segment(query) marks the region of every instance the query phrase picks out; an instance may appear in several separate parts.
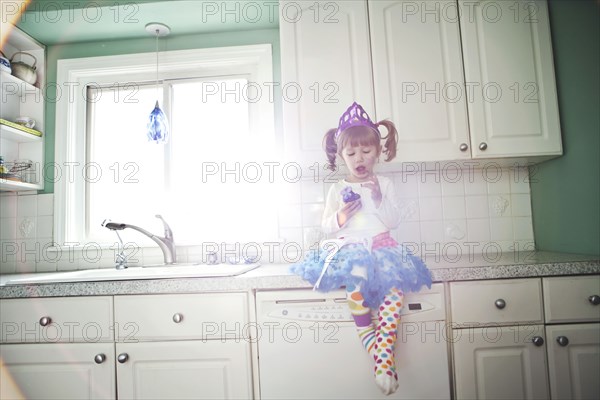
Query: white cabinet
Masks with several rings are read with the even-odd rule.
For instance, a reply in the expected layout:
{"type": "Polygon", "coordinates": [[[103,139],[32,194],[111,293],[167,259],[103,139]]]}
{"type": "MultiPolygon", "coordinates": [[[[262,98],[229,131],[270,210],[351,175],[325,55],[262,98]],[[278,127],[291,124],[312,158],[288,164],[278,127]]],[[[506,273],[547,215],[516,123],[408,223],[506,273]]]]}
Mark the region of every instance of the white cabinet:
{"type": "Polygon", "coordinates": [[[112,324],[112,314],[113,306],[111,297],[67,298],[3,299],[0,302],[0,321],[2,329],[0,352],[0,358],[4,363],[6,377],[13,383],[14,390],[29,399],[113,399],[116,393],[115,376],[115,363],[112,324]]]}
{"type": "Polygon", "coordinates": [[[548,350],[549,372],[552,399],[600,399],[600,383],[598,379],[600,375],[600,323],[586,324],[555,325],[545,327],[548,341],[548,350]]]}
{"type": "Polygon", "coordinates": [[[476,1],[460,0],[458,5],[465,15],[460,19],[466,82],[474,85],[473,96],[468,96],[469,120],[473,158],[482,158],[516,156],[562,155],[557,97],[547,4],[545,0],[539,1],[517,2],[485,0],[476,1]]]}
{"type": "Polygon", "coordinates": [[[384,1],[368,1],[369,9],[377,119],[390,119],[396,124],[399,136],[398,140],[397,159],[401,161],[422,161],[460,159],[468,159],[472,156],[468,150],[470,141],[467,114],[459,24],[456,18],[452,19],[449,13],[456,0],[443,0],[429,6],[424,2],[388,0],[384,1]]]}
{"type": "Polygon", "coordinates": [[[251,341],[248,316],[248,299],[246,293],[217,293],[207,294],[115,296],[115,325],[118,342],[116,346],[118,393],[119,399],[248,399],[253,397],[251,358],[251,341]]]}
{"type": "Polygon", "coordinates": [[[15,383],[14,391],[29,399],[249,399],[253,398],[252,352],[253,330],[249,320],[249,302],[247,293],[215,293],[207,294],[115,296],[52,298],[1,299],[0,304],[0,321],[2,329],[0,356],[4,363],[3,378],[15,383]]]}
{"type": "Polygon", "coordinates": [[[336,85],[339,89],[335,96],[337,103],[318,102],[311,91],[305,91],[299,101],[286,101],[284,92],[284,118],[285,140],[288,149],[295,149],[303,161],[324,160],[321,140],[327,128],[333,128],[346,107],[355,100],[361,103],[375,120],[390,119],[397,125],[399,134],[397,162],[480,159],[541,161],[562,154],[562,148],[548,13],[546,1],[512,2],[445,0],[432,3],[403,0],[359,0],[339,2],[293,2],[296,6],[286,8],[287,1],[281,1],[281,10],[302,8],[301,18],[283,18],[280,24],[283,84],[292,82],[304,88],[319,82],[336,85]],[[334,23],[325,23],[324,16],[335,18],[334,23]]]}
{"type": "Polygon", "coordinates": [[[114,343],[62,343],[60,344],[9,344],[0,346],[0,356],[7,371],[2,383],[15,388],[13,393],[7,398],[19,398],[18,393],[29,399],[83,400],[88,399],[114,399],[116,394],[115,387],[115,370],[114,343]]]}
{"type": "Polygon", "coordinates": [[[454,282],[450,284],[451,292],[451,306],[453,318],[453,346],[455,389],[457,399],[546,399],[549,395],[545,341],[543,322],[541,282],[538,278],[474,282],[454,282]]]}
{"type": "Polygon", "coordinates": [[[116,344],[118,385],[118,399],[252,399],[252,375],[250,371],[250,347],[248,341],[240,340],[202,340],[120,343],[116,344]]]}
{"type": "Polygon", "coordinates": [[[548,339],[548,351],[550,386],[552,399],[600,399],[600,385],[598,378],[600,371],[600,276],[581,276],[579,277],[562,277],[544,278],[543,282],[545,301],[546,329],[546,335],[548,339]]]}
{"type": "MultiPolygon", "coordinates": [[[[0,179],[0,190],[5,191],[30,190],[43,190],[44,135],[40,132],[32,133],[11,125],[18,117],[25,116],[33,118],[36,122],[35,131],[44,131],[44,106],[45,102],[43,89],[45,89],[45,48],[30,37],[14,26],[1,50],[10,58],[18,51],[24,51],[34,56],[37,61],[36,65],[38,77],[37,82],[33,85],[25,82],[4,71],[0,71],[0,95],[1,99],[0,118],[6,122],[0,123],[0,154],[9,168],[15,160],[30,160],[33,164],[26,178],[28,182],[13,176],[9,179],[0,179]]],[[[34,60],[23,54],[16,56],[13,61],[21,61],[21,56],[26,64],[32,65],[34,60]]]]}
{"type": "Polygon", "coordinates": [[[461,399],[547,399],[549,394],[546,367],[546,352],[543,343],[545,341],[543,325],[530,325],[523,327],[516,326],[504,327],[493,326],[493,327],[456,330],[454,335],[454,357],[456,398],[461,399]],[[541,344],[535,345],[534,339],[541,344]]]}
{"type": "Polygon", "coordinates": [[[320,1],[292,1],[284,0],[279,3],[282,14],[280,21],[281,65],[284,129],[286,155],[306,168],[318,162],[322,167],[327,161],[322,145],[323,137],[328,130],[337,127],[339,117],[354,100],[359,101],[368,112],[373,112],[374,108],[367,5],[364,0],[352,0],[340,2],[320,1]]]}
{"type": "Polygon", "coordinates": [[[489,281],[453,282],[450,285],[453,322],[452,346],[453,350],[456,398],[573,399],[596,399],[600,397],[600,386],[597,379],[600,373],[600,275],[589,276],[538,278],[489,281]]]}

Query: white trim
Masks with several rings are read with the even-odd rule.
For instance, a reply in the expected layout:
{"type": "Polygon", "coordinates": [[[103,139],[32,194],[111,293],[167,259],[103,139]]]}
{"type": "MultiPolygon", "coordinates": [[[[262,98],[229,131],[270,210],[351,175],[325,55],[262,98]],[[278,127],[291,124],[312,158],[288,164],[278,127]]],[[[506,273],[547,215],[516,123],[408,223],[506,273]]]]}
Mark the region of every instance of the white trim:
{"type": "MultiPolygon", "coordinates": [[[[55,217],[55,240],[61,244],[78,241],[84,237],[84,208],[85,184],[81,173],[70,174],[69,166],[75,165],[84,166],[85,158],[86,107],[85,94],[86,87],[93,84],[106,85],[134,82],[154,82],[156,74],[156,53],[151,53],[133,54],[58,60],[57,65],[57,93],[55,139],[55,175],[55,191],[54,213],[55,217]]],[[[199,76],[221,75],[229,73],[239,73],[241,67],[251,71],[250,81],[259,84],[266,95],[251,105],[256,111],[252,113],[259,116],[255,131],[272,136],[274,132],[274,128],[272,52],[270,44],[161,52],[159,56],[159,75],[161,79],[175,79],[199,76]]]]}

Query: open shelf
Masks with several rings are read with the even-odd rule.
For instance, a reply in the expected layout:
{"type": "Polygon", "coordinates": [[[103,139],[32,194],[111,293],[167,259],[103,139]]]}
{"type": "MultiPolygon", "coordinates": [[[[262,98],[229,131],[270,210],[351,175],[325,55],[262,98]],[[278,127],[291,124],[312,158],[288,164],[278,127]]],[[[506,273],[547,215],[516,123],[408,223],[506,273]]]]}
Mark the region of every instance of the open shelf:
{"type": "Polygon", "coordinates": [[[30,160],[38,169],[18,174],[28,181],[33,181],[37,183],[27,183],[19,180],[5,179],[11,175],[3,175],[0,179],[0,191],[4,192],[33,191],[43,190],[45,181],[43,175],[45,143],[45,136],[42,131],[45,130],[45,99],[41,88],[45,88],[46,66],[46,48],[17,27],[13,26],[2,46],[2,50],[7,56],[14,55],[20,51],[30,53],[36,60],[36,66],[37,82],[32,85],[5,71],[0,71],[0,92],[2,99],[0,106],[0,153],[9,170],[10,163],[18,161],[30,160]],[[36,124],[34,129],[29,129],[13,122],[19,117],[26,117],[34,118],[36,124]]]}
{"type": "Polygon", "coordinates": [[[20,97],[26,94],[33,94],[40,95],[40,90],[39,88],[24,81],[4,71],[0,71],[0,80],[2,84],[4,90],[10,89],[9,93],[14,94],[20,97]],[[16,92],[12,91],[16,89],[16,92]]]}
{"type": "Polygon", "coordinates": [[[23,130],[6,125],[0,124],[0,138],[9,140],[20,143],[42,141],[42,137],[30,133],[23,130]]]}
{"type": "Polygon", "coordinates": [[[36,190],[42,190],[44,185],[39,184],[35,184],[3,179],[0,178],[0,191],[13,191],[36,190]]]}

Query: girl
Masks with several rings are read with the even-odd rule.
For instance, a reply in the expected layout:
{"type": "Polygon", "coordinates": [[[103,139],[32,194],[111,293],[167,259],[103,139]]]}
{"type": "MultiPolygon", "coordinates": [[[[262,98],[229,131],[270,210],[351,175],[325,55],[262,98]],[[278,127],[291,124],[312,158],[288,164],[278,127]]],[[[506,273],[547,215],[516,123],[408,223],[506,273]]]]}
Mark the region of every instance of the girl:
{"type": "Polygon", "coordinates": [[[375,364],[374,370],[376,383],[386,395],[396,391],[398,386],[394,357],[394,347],[404,292],[418,290],[424,285],[431,286],[430,273],[420,258],[409,253],[391,237],[389,231],[399,225],[399,214],[395,204],[396,199],[392,182],[388,178],[375,175],[373,170],[382,152],[386,155],[385,161],[391,161],[396,155],[397,132],[393,123],[389,121],[373,123],[362,107],[354,102],[340,118],[338,128],[327,132],[324,139],[324,146],[330,169],[336,170],[336,157],[341,158],[347,167],[348,177],[332,185],[328,193],[321,228],[336,239],[323,242],[320,251],[311,251],[301,263],[292,266],[292,271],[315,285],[315,289],[326,291],[346,286],[348,304],[354,319],[359,336],[366,351],[373,357],[375,364]],[[378,322],[375,327],[371,321],[371,310],[374,306],[378,309],[378,322]],[[384,126],[388,133],[386,137],[381,137],[379,126],[384,126]],[[386,140],[382,149],[381,140],[386,140]]]}

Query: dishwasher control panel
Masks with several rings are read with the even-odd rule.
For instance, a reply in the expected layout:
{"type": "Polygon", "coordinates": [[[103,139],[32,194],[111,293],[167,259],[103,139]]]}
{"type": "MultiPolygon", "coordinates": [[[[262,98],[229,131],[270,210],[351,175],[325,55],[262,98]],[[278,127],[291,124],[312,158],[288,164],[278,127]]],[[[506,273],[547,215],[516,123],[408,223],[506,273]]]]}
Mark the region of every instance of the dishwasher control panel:
{"type": "MultiPolygon", "coordinates": [[[[303,321],[313,321],[334,322],[353,321],[353,318],[345,299],[305,299],[283,300],[277,300],[271,306],[267,314],[270,318],[303,321]]],[[[426,301],[420,301],[418,302],[406,302],[400,313],[402,317],[413,314],[426,312],[435,308],[434,304],[426,301]]],[[[374,315],[376,310],[372,310],[374,315]]]]}
{"type": "Polygon", "coordinates": [[[317,305],[313,305],[313,303],[295,304],[278,303],[269,313],[268,315],[273,318],[308,321],[353,321],[352,316],[347,306],[345,301],[340,303],[330,302],[326,301],[317,305]]]}

